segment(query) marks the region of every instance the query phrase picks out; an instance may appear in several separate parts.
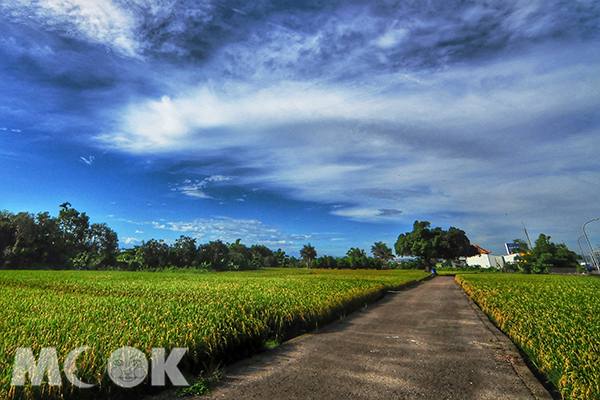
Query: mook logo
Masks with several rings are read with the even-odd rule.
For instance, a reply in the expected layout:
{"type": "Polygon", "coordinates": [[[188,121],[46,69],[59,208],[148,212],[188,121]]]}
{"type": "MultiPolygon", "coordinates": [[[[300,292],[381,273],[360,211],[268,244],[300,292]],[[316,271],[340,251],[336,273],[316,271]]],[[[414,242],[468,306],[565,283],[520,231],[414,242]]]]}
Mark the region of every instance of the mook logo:
{"type": "MultiPolygon", "coordinates": [[[[110,378],[116,385],[125,388],[132,388],[143,382],[151,371],[151,386],[165,386],[165,375],[167,375],[174,386],[190,386],[176,366],[189,349],[185,348],[174,348],[165,360],[166,352],[164,348],[152,348],[151,363],[151,369],[144,353],[133,347],[121,347],[113,352],[109,358],[107,365],[107,371],[110,378]]],[[[34,356],[31,348],[18,348],[15,357],[10,386],[25,386],[25,376],[28,375],[32,386],[40,386],[43,379],[47,374],[49,386],[62,386],[62,381],[56,348],[41,348],[37,361],[34,356]]],[[[70,351],[63,364],[63,370],[66,378],[73,385],[80,388],[93,388],[96,384],[82,382],[76,375],[77,370],[76,361],[80,354],[92,348],[84,346],[70,351]]]]}

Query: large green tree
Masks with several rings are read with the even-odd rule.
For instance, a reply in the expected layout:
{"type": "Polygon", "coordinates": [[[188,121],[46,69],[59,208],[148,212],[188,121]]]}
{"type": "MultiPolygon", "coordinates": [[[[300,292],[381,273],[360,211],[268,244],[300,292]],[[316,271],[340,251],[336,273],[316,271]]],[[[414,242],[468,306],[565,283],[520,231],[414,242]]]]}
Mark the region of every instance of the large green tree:
{"type": "Polygon", "coordinates": [[[550,241],[551,237],[541,233],[538,238],[534,243],[533,249],[518,257],[519,267],[526,273],[536,273],[538,274],[547,273],[549,268],[576,268],[578,265],[578,257],[576,253],[569,250],[565,244],[557,244],[550,241]]]}
{"type": "Polygon", "coordinates": [[[300,255],[302,259],[306,262],[307,266],[307,268],[310,268],[310,265],[312,261],[313,260],[317,257],[317,253],[314,247],[310,245],[310,243],[306,245],[300,250],[300,255]]]}
{"type": "Polygon", "coordinates": [[[443,259],[450,260],[455,259],[461,256],[467,256],[474,255],[474,249],[464,231],[454,227],[451,227],[446,231],[439,227],[430,230],[431,222],[418,220],[414,222],[412,231],[399,235],[398,239],[394,247],[398,256],[411,256],[420,258],[427,265],[435,265],[436,260],[443,259]]]}

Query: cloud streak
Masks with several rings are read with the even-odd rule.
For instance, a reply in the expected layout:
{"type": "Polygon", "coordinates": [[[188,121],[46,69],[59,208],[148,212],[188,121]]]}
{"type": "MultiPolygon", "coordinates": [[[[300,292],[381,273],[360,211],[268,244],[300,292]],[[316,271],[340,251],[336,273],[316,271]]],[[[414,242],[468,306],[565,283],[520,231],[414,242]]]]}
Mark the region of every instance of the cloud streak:
{"type": "Polygon", "coordinates": [[[80,157],[79,161],[85,164],[90,166],[93,165],[94,161],[95,161],[95,157],[94,156],[90,156],[87,158],[83,157],[80,157]]]}
{"type": "Polygon", "coordinates": [[[264,244],[268,246],[297,249],[299,242],[303,242],[310,239],[312,235],[294,234],[287,234],[281,229],[277,227],[266,225],[260,221],[252,219],[241,219],[226,217],[215,217],[210,219],[203,219],[201,218],[190,221],[170,222],[152,222],[151,224],[154,229],[168,230],[191,236],[206,241],[222,240],[223,241],[233,243],[240,237],[245,244],[264,244]]]}
{"type": "Polygon", "coordinates": [[[209,177],[202,180],[195,180],[193,181],[189,179],[184,180],[183,183],[179,184],[172,185],[171,190],[173,191],[180,192],[188,196],[196,198],[205,199],[213,199],[210,195],[206,194],[204,189],[211,183],[216,182],[225,182],[230,181],[234,178],[227,176],[218,175],[214,175],[209,177]]]}

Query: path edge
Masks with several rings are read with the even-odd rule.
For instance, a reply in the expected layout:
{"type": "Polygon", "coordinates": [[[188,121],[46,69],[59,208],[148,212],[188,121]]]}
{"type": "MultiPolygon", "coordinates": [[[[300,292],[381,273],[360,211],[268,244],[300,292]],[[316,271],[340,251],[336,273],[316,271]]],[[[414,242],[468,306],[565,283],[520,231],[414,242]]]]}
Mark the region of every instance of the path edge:
{"type": "Polygon", "coordinates": [[[537,378],[527,365],[517,348],[510,338],[492,323],[489,318],[466,292],[460,284],[454,280],[455,283],[466,298],[470,306],[478,316],[483,323],[494,336],[497,341],[502,345],[502,349],[507,356],[516,374],[530,391],[533,397],[537,400],[554,400],[554,398],[537,378]]]}

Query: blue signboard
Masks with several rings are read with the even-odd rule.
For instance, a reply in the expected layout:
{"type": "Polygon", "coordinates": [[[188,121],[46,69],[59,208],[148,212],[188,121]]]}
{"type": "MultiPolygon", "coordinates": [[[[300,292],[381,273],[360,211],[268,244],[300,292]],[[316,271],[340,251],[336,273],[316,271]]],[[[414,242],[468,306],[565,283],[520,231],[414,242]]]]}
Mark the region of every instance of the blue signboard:
{"type": "Polygon", "coordinates": [[[519,252],[516,250],[519,246],[518,244],[514,243],[505,243],[505,247],[507,252],[507,254],[514,254],[519,252]]]}

